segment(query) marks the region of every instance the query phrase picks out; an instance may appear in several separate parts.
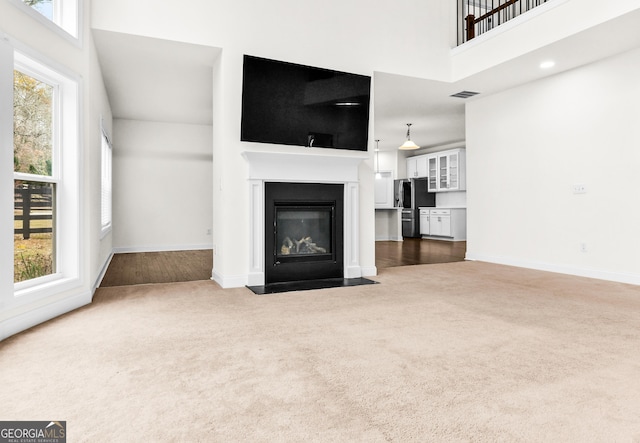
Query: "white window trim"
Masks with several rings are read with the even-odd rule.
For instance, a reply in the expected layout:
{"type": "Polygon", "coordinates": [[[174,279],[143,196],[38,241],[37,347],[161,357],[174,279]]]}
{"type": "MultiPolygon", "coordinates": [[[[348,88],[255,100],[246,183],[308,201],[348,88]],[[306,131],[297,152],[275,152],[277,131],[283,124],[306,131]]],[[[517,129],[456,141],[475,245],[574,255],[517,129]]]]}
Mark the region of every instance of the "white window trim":
{"type": "Polygon", "coordinates": [[[113,216],[113,149],[111,139],[104,126],[103,120],[101,119],[101,172],[101,213],[100,217],[101,223],[101,228],[100,239],[102,240],[112,230],[113,216]],[[104,141],[106,140],[108,160],[109,160],[108,165],[109,171],[107,172],[109,185],[108,196],[105,196],[104,169],[105,154],[104,149],[104,141]],[[109,214],[108,217],[109,219],[107,223],[104,222],[105,201],[105,197],[109,198],[108,207],[109,214]]]}
{"type": "Polygon", "coordinates": [[[50,20],[32,7],[28,6],[21,0],[7,0],[12,4],[47,28],[54,32],[61,37],[78,47],[82,47],[83,4],[84,2],[80,0],[60,0],[61,5],[54,5],[54,21],[50,20]]]}
{"type": "MultiPolygon", "coordinates": [[[[60,109],[59,132],[56,136],[60,147],[57,152],[60,156],[53,163],[53,174],[60,178],[56,190],[57,231],[56,264],[56,273],[27,281],[14,284],[11,278],[11,288],[2,286],[0,300],[7,307],[16,307],[36,301],[82,285],[83,248],[81,246],[83,228],[81,216],[82,188],[80,184],[80,168],[82,163],[81,134],[82,78],[76,74],[19,43],[5,38],[13,47],[13,58],[10,63],[4,64],[5,60],[0,65],[11,70],[11,80],[14,67],[58,85],[60,101],[59,105],[60,109]]],[[[51,177],[42,177],[26,174],[13,173],[10,180],[27,175],[33,179],[51,180],[51,177]]],[[[3,114],[2,109],[7,103],[0,103],[0,118],[3,114]]],[[[13,120],[13,105],[11,101],[11,125],[13,120]]],[[[14,140],[11,136],[11,147],[14,140]]],[[[13,95],[13,80],[11,86],[13,95]]],[[[13,263],[13,251],[11,259],[13,263]]]]}

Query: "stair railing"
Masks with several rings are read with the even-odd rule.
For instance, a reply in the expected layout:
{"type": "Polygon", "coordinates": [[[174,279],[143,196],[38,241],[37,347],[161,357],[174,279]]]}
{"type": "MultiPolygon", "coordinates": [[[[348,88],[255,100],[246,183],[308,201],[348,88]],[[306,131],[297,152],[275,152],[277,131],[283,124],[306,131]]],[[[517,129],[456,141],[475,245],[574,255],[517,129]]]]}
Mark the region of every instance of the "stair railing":
{"type": "Polygon", "coordinates": [[[458,14],[459,18],[458,33],[458,45],[470,40],[482,34],[505,22],[510,20],[535,7],[547,2],[547,0],[458,0],[458,14]]]}

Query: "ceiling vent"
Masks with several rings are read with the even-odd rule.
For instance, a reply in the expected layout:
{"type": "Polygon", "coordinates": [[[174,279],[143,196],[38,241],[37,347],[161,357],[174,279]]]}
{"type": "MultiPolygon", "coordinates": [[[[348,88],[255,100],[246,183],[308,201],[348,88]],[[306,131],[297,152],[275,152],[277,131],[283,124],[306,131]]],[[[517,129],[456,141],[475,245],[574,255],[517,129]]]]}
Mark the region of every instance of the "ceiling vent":
{"type": "Polygon", "coordinates": [[[468,91],[465,90],[451,95],[451,97],[455,97],[459,98],[466,99],[479,94],[478,92],[468,91]]]}

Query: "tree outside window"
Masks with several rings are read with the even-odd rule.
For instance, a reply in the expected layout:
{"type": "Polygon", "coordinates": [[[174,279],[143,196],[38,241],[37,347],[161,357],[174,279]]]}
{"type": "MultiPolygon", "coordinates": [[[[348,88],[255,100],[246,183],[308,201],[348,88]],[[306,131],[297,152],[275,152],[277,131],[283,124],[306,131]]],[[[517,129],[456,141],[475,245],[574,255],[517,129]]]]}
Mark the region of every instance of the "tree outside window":
{"type": "Polygon", "coordinates": [[[55,181],[53,175],[53,142],[55,87],[17,70],[14,73],[14,282],[23,281],[55,273],[55,240],[54,231],[55,209],[55,181]]]}

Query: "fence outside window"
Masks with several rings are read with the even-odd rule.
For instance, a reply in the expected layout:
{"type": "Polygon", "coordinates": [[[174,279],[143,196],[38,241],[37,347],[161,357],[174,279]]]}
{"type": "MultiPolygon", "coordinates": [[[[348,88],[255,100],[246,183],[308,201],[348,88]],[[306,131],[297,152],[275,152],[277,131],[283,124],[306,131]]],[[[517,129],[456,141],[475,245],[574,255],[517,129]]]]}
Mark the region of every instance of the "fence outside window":
{"type": "Polygon", "coordinates": [[[26,240],[30,238],[31,234],[40,233],[51,233],[53,230],[53,194],[51,185],[45,187],[27,185],[14,187],[14,197],[15,205],[14,218],[17,223],[13,234],[20,235],[26,240]],[[31,223],[40,220],[46,221],[43,223],[31,223]],[[46,225],[44,226],[35,226],[37,225],[46,225]]]}

